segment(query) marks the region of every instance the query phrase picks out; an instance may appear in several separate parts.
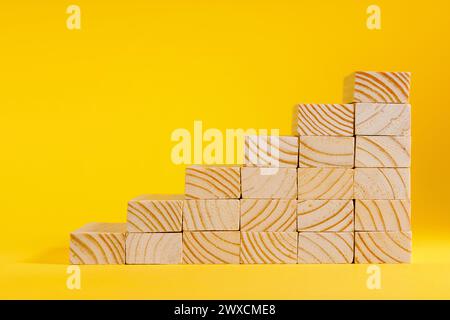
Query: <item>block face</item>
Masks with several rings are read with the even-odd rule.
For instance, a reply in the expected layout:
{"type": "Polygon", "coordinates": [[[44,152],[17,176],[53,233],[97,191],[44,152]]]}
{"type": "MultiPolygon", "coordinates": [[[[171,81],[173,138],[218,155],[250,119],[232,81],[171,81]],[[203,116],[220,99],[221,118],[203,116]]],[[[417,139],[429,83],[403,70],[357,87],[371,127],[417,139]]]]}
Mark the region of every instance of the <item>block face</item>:
{"type": "Polygon", "coordinates": [[[370,167],[374,168],[379,167],[391,167],[395,168],[404,167],[410,167],[411,161],[410,149],[411,149],[409,136],[356,136],[356,144],[355,167],[370,167]]]}
{"type": "Polygon", "coordinates": [[[354,193],[355,199],[362,200],[402,200],[410,198],[410,170],[406,168],[355,168],[355,174],[354,193]]]}
{"type": "Polygon", "coordinates": [[[296,199],[297,181],[297,170],[294,168],[273,168],[274,172],[268,172],[264,173],[267,168],[256,168],[244,167],[242,170],[242,198],[251,199],[296,199]]]}
{"type": "Polygon", "coordinates": [[[298,202],[298,211],[297,209],[298,216],[297,225],[298,231],[319,232],[352,232],[354,229],[354,215],[353,200],[302,200],[298,202]]]}
{"type": "Polygon", "coordinates": [[[387,263],[391,264],[406,263],[410,263],[411,259],[412,238],[411,232],[407,231],[397,232],[355,232],[355,263],[366,264],[378,264],[387,263]]]}
{"type": "Polygon", "coordinates": [[[355,200],[355,230],[360,231],[411,231],[411,217],[410,200],[355,200]]]}
{"type": "Polygon", "coordinates": [[[298,200],[348,200],[353,199],[353,180],[354,170],[352,169],[336,168],[298,168],[298,200]]]}
{"type": "Polygon", "coordinates": [[[241,199],[241,231],[270,231],[275,232],[296,231],[296,200],[266,199],[241,199]]]}
{"type": "Polygon", "coordinates": [[[240,201],[236,199],[214,199],[212,200],[186,200],[184,204],[183,213],[183,230],[194,231],[204,231],[239,230],[240,214],[240,201]]]}
{"type": "Polygon", "coordinates": [[[186,199],[239,199],[241,194],[240,183],[240,167],[222,166],[191,166],[186,168],[185,187],[185,191],[186,199]]]}
{"type": "Polygon", "coordinates": [[[411,108],[410,104],[384,104],[362,103],[357,103],[355,106],[355,131],[356,135],[368,135],[375,136],[373,135],[392,136],[409,136],[411,133],[411,108]]]}
{"type": "Polygon", "coordinates": [[[244,153],[244,165],[251,167],[292,167],[296,168],[298,164],[298,137],[290,136],[245,136],[244,153]]]}
{"type": "Polygon", "coordinates": [[[298,239],[298,263],[303,264],[349,264],[353,262],[354,250],[353,252],[354,242],[354,237],[352,232],[341,232],[337,233],[319,232],[300,232],[298,239]]]}
{"type": "Polygon", "coordinates": [[[354,130],[354,104],[298,104],[297,119],[297,131],[299,136],[353,136],[354,130]]]}
{"type": "Polygon", "coordinates": [[[244,264],[295,264],[297,261],[297,232],[242,232],[241,239],[241,250],[240,261],[244,264]]]}
{"type": "Polygon", "coordinates": [[[354,165],[354,137],[341,137],[319,136],[301,136],[300,139],[299,162],[299,167],[345,167],[352,168],[354,165]]]}
{"type": "Polygon", "coordinates": [[[127,235],[126,244],[126,264],[180,264],[182,257],[182,233],[131,233],[127,235]]]}

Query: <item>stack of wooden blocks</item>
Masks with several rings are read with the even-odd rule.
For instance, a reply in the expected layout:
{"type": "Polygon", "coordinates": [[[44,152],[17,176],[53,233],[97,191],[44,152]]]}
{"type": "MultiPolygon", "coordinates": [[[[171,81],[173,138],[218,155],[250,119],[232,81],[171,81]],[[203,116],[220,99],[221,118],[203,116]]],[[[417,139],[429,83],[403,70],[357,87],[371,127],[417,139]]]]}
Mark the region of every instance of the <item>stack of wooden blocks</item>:
{"type": "Polygon", "coordinates": [[[127,224],[92,223],[70,234],[70,263],[77,264],[256,264],[334,263],[408,263],[411,257],[410,190],[410,107],[409,103],[410,74],[402,72],[358,72],[346,81],[349,104],[303,104],[298,106],[297,121],[297,136],[245,136],[244,166],[191,166],[186,169],[185,195],[143,195],[128,202],[127,224]]]}

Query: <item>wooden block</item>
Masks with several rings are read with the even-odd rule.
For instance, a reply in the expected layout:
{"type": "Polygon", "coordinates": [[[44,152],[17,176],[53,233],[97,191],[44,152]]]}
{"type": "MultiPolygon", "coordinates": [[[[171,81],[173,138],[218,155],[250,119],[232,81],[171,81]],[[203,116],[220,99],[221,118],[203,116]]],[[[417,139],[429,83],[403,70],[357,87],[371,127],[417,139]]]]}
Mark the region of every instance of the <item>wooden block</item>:
{"type": "Polygon", "coordinates": [[[347,102],[387,103],[394,103],[401,104],[409,102],[410,88],[410,82],[411,74],[408,72],[365,72],[361,71],[355,73],[346,79],[344,91],[344,100],[347,102]]]}
{"type": "Polygon", "coordinates": [[[242,198],[253,199],[296,199],[297,179],[297,168],[271,168],[275,171],[263,171],[268,168],[258,168],[242,167],[242,198]]]}
{"type": "Polygon", "coordinates": [[[354,189],[354,193],[355,199],[364,200],[393,200],[397,199],[401,200],[406,199],[410,199],[410,170],[407,168],[355,168],[354,189]]]}
{"type": "Polygon", "coordinates": [[[126,244],[126,264],[180,264],[182,259],[182,233],[131,233],[127,235],[126,244]]]}
{"type": "Polygon", "coordinates": [[[410,231],[399,231],[395,232],[355,232],[355,263],[364,264],[379,264],[386,263],[391,264],[406,263],[410,263],[411,260],[412,236],[410,231]]]}
{"type": "Polygon", "coordinates": [[[125,250],[126,228],[127,228],[125,223],[90,223],[71,233],[70,238],[70,264],[125,264],[125,250]]]}
{"type": "Polygon", "coordinates": [[[242,232],[241,237],[241,250],[240,261],[244,264],[293,264],[297,263],[297,232],[242,232]]]}
{"type": "Polygon", "coordinates": [[[298,168],[298,200],[346,200],[353,199],[353,179],[354,171],[353,169],[333,168],[298,168]]]}
{"type": "Polygon", "coordinates": [[[182,211],[184,195],[143,195],[138,197],[137,197],[128,202],[127,215],[127,224],[128,232],[178,232],[182,230],[182,211]]]}
{"type": "Polygon", "coordinates": [[[356,200],[355,205],[355,230],[360,231],[411,231],[411,217],[410,200],[356,200]]]}
{"type": "Polygon", "coordinates": [[[410,159],[410,136],[356,136],[356,144],[355,167],[392,167],[396,168],[401,167],[410,167],[411,162],[410,159]]]}
{"type": "Polygon", "coordinates": [[[231,166],[191,166],[186,169],[185,188],[186,199],[239,199],[241,194],[240,183],[240,168],[231,166]]]}
{"type": "Polygon", "coordinates": [[[299,167],[345,167],[352,168],[354,165],[354,137],[342,137],[320,136],[301,136],[300,139],[299,162],[299,167]]]}
{"type": "Polygon", "coordinates": [[[298,137],[290,136],[245,136],[244,153],[244,165],[251,167],[292,167],[296,168],[298,164],[298,137]]]}
{"type": "Polygon", "coordinates": [[[296,231],[296,200],[266,199],[241,199],[241,231],[272,231],[276,232],[291,231],[296,231]]]}
{"type": "Polygon", "coordinates": [[[194,231],[210,231],[233,230],[239,231],[240,213],[240,201],[236,199],[214,199],[212,200],[186,200],[183,210],[183,230],[194,231]]]}
{"type": "Polygon", "coordinates": [[[352,232],[300,232],[298,239],[298,264],[350,264],[353,262],[354,252],[354,236],[352,232]]]}
{"type": "Polygon", "coordinates": [[[329,232],[352,232],[354,229],[354,215],[353,200],[302,200],[298,202],[298,208],[297,212],[298,214],[297,225],[298,231],[329,232]]]}
{"type": "Polygon", "coordinates": [[[299,136],[353,136],[354,130],[354,104],[301,104],[298,106],[297,119],[297,132],[299,136]]]}
{"type": "Polygon", "coordinates": [[[240,240],[240,231],[223,231],[221,232],[183,232],[183,264],[239,264],[240,240]]]}
{"type": "Polygon", "coordinates": [[[411,108],[410,104],[383,104],[361,103],[355,104],[355,135],[362,135],[409,136],[411,133],[411,108]]]}

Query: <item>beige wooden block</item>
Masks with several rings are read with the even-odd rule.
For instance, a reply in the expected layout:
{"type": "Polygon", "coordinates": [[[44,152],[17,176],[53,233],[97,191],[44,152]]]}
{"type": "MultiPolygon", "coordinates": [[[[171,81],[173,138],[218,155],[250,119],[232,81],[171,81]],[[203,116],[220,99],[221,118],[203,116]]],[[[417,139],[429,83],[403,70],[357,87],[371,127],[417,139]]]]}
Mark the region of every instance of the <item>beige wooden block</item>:
{"type": "Polygon", "coordinates": [[[298,164],[298,137],[290,136],[245,136],[244,153],[244,165],[251,167],[292,167],[296,168],[298,164]]]}
{"type": "Polygon", "coordinates": [[[297,225],[298,231],[321,232],[352,232],[354,229],[354,215],[353,200],[302,200],[298,202],[297,214],[298,213],[297,225]]]}
{"type": "Polygon", "coordinates": [[[410,170],[407,168],[355,168],[354,189],[354,193],[355,199],[364,200],[397,200],[410,199],[410,170]]]}
{"type": "Polygon", "coordinates": [[[124,264],[125,262],[126,223],[89,223],[70,234],[70,264],[124,264]]]}
{"type": "Polygon", "coordinates": [[[410,263],[411,259],[412,243],[412,235],[410,231],[399,231],[395,232],[355,232],[355,263],[364,264],[381,264],[386,263],[391,264],[406,263],[410,263]]]}
{"type": "Polygon", "coordinates": [[[344,200],[353,199],[353,180],[354,170],[352,169],[336,168],[298,168],[298,200],[344,200]]]}
{"type": "Polygon", "coordinates": [[[410,167],[411,162],[410,145],[410,136],[356,136],[356,143],[355,166],[358,167],[392,167],[396,168],[403,167],[410,167]]]}
{"type": "Polygon", "coordinates": [[[355,230],[360,231],[411,231],[411,217],[410,200],[355,200],[355,230]]]}
{"type": "Polygon", "coordinates": [[[384,104],[362,103],[357,103],[355,106],[355,134],[360,135],[406,136],[411,135],[411,108],[410,104],[384,104]]]}
{"type": "Polygon", "coordinates": [[[356,72],[346,79],[344,91],[344,100],[347,102],[388,103],[396,103],[400,104],[409,102],[410,90],[410,82],[411,74],[408,72],[362,72],[356,72]]]}
{"type": "Polygon", "coordinates": [[[205,232],[183,232],[183,264],[239,264],[240,240],[240,231],[214,231],[212,232],[209,231],[205,232]]]}
{"type": "Polygon", "coordinates": [[[300,139],[299,162],[299,167],[344,167],[353,168],[354,164],[354,137],[342,137],[320,136],[301,136],[300,139]]]}
{"type": "Polygon", "coordinates": [[[128,232],[178,232],[182,230],[182,211],[184,195],[143,195],[133,199],[128,202],[127,215],[127,226],[128,232]]]}
{"type": "Polygon", "coordinates": [[[354,104],[301,104],[298,106],[297,119],[297,132],[299,136],[353,136],[354,130],[354,104]]]}
{"type": "Polygon", "coordinates": [[[186,168],[185,185],[185,194],[187,199],[239,199],[241,194],[240,183],[240,168],[231,166],[191,166],[186,168]]]}
{"type": "Polygon", "coordinates": [[[275,232],[294,231],[296,230],[296,200],[268,199],[241,199],[241,231],[271,231],[275,232]]]}
{"type": "Polygon", "coordinates": [[[182,232],[178,233],[129,233],[126,240],[126,264],[180,264],[182,259],[182,232]]]}
{"type": "Polygon", "coordinates": [[[297,263],[297,232],[242,232],[241,237],[241,250],[240,261],[244,264],[293,264],[297,263]]]}
{"type": "Polygon", "coordinates": [[[296,199],[297,179],[297,168],[256,168],[244,167],[241,169],[242,173],[242,198],[252,199],[296,199]]]}
{"type": "Polygon", "coordinates": [[[210,231],[233,230],[239,231],[240,213],[240,201],[236,199],[213,199],[211,200],[186,200],[183,209],[183,230],[194,231],[210,231]]]}
{"type": "Polygon", "coordinates": [[[351,232],[300,232],[298,239],[298,264],[350,264],[353,262],[354,252],[354,234],[351,232]]]}

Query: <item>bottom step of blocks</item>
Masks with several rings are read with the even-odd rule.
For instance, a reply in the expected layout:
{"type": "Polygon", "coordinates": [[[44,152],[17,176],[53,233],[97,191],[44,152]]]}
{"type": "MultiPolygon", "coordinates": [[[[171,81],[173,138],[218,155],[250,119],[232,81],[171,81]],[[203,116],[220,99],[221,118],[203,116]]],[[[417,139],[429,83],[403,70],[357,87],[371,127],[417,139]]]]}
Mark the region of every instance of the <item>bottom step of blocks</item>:
{"type": "Polygon", "coordinates": [[[126,264],[180,264],[182,260],[182,233],[129,233],[126,240],[126,264]]]}
{"type": "Polygon", "coordinates": [[[242,264],[295,264],[297,261],[297,232],[242,232],[241,239],[241,251],[240,260],[242,264]]]}
{"type": "Polygon", "coordinates": [[[298,240],[298,263],[303,264],[350,264],[353,262],[354,250],[353,252],[354,244],[354,236],[353,232],[300,232],[298,240]]]}

